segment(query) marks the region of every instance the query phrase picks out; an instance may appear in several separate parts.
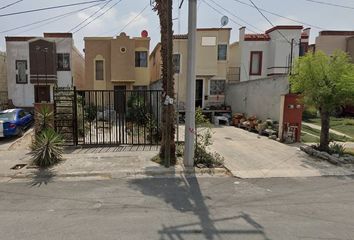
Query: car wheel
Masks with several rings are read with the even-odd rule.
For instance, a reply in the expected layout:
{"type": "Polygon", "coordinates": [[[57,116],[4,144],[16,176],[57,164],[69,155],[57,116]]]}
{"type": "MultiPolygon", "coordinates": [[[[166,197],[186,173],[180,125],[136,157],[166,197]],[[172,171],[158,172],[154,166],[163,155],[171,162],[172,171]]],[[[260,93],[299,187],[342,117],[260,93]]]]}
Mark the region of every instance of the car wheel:
{"type": "Polygon", "coordinates": [[[18,136],[21,137],[24,135],[24,132],[22,127],[19,127],[19,131],[18,136]]]}

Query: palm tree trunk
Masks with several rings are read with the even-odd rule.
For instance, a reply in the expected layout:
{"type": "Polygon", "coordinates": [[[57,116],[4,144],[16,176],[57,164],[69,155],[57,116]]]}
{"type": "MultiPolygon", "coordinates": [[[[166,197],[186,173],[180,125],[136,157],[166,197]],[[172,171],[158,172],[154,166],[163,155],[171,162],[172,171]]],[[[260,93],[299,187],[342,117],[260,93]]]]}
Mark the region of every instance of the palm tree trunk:
{"type": "Polygon", "coordinates": [[[329,143],[330,139],[329,138],[330,120],[330,114],[328,110],[320,109],[321,126],[320,143],[319,149],[322,151],[328,151],[329,143]]]}
{"type": "Polygon", "coordinates": [[[163,105],[162,114],[162,138],[160,152],[160,158],[164,160],[167,167],[171,164],[175,164],[176,159],[175,152],[175,143],[174,139],[175,131],[174,121],[175,117],[175,110],[173,104],[164,104],[167,97],[174,99],[174,90],[173,67],[172,57],[173,51],[172,9],[172,0],[156,0],[155,10],[157,10],[159,16],[161,29],[161,47],[162,69],[162,84],[163,92],[162,107],[163,105]]]}

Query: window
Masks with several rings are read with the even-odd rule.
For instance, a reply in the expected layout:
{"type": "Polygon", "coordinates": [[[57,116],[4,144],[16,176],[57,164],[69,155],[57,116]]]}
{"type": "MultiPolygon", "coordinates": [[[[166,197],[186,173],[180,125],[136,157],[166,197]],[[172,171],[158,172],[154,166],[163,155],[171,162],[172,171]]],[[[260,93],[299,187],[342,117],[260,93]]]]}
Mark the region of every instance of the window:
{"type": "Polygon", "coordinates": [[[16,60],[16,68],[17,72],[16,77],[16,83],[19,84],[27,84],[28,80],[27,71],[27,61],[25,60],[16,60]]]}
{"type": "Polygon", "coordinates": [[[70,71],[70,54],[68,53],[58,53],[57,56],[57,70],[60,71],[70,71]]]}
{"type": "Polygon", "coordinates": [[[174,73],[180,73],[180,54],[173,54],[173,61],[174,73]]]}
{"type": "Polygon", "coordinates": [[[96,60],[95,63],[95,79],[98,80],[104,80],[104,61],[102,60],[96,60]]]}
{"type": "Polygon", "coordinates": [[[147,51],[136,51],[135,54],[135,67],[147,67],[147,51]]]}
{"type": "Polygon", "coordinates": [[[26,113],[22,110],[21,110],[18,115],[20,119],[26,116],[26,113]]]}
{"type": "Polygon", "coordinates": [[[250,61],[250,75],[261,75],[262,65],[262,52],[260,51],[253,51],[251,52],[250,61]]]}
{"type": "Polygon", "coordinates": [[[225,80],[210,80],[210,95],[224,95],[225,89],[225,80]]]}
{"type": "Polygon", "coordinates": [[[227,60],[227,45],[225,44],[219,44],[218,47],[218,60],[227,60]]]}

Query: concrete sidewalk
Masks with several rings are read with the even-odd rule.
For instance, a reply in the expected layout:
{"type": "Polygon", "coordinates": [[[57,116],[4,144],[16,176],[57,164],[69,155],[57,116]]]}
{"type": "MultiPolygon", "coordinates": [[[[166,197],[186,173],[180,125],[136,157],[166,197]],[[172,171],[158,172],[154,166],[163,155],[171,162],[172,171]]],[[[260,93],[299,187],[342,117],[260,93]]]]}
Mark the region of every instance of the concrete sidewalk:
{"type": "Polygon", "coordinates": [[[209,149],[215,151],[222,155],[225,159],[225,166],[231,171],[234,176],[244,178],[258,178],[281,177],[307,177],[320,176],[343,175],[348,175],[353,174],[353,170],[348,168],[338,167],[325,162],[310,157],[299,149],[299,145],[287,145],[241,129],[230,126],[213,128],[213,144],[209,149]]]}
{"type": "MultiPolygon", "coordinates": [[[[331,134],[332,133],[340,136],[348,137],[346,138],[352,139],[352,137],[341,132],[331,129],[329,130],[331,134]]],[[[306,122],[302,122],[302,124],[314,129],[319,130],[321,130],[321,126],[318,126],[318,125],[306,122]]]]}
{"type": "Polygon", "coordinates": [[[223,176],[228,173],[225,168],[211,170],[207,169],[185,169],[182,165],[178,165],[168,168],[151,161],[151,159],[158,154],[159,147],[155,146],[121,146],[123,147],[105,148],[69,149],[63,156],[65,160],[52,168],[47,170],[40,170],[30,166],[30,156],[28,150],[2,152],[0,159],[0,175],[1,181],[8,181],[12,179],[33,178],[77,178],[112,179],[130,177],[169,176],[177,176],[183,174],[195,173],[200,175],[209,174],[223,176]],[[16,164],[26,164],[26,166],[18,170],[10,169],[16,164]]]}

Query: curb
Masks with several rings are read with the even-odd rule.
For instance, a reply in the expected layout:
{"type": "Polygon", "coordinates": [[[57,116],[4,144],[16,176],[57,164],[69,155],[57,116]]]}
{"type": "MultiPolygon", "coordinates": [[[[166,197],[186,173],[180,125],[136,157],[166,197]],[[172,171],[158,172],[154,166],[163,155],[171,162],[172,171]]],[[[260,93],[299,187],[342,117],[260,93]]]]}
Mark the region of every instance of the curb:
{"type": "Polygon", "coordinates": [[[172,177],[180,175],[209,175],[207,176],[213,175],[224,176],[229,174],[229,171],[225,168],[217,168],[213,169],[166,169],[146,170],[142,169],[130,171],[108,172],[77,172],[69,173],[55,174],[55,172],[47,173],[37,174],[33,172],[27,173],[4,174],[0,174],[0,178],[22,179],[45,178],[60,178],[81,177],[85,178],[94,177],[98,177],[110,179],[114,179],[124,177],[129,177],[140,176],[147,177],[170,176],[172,177]]]}

